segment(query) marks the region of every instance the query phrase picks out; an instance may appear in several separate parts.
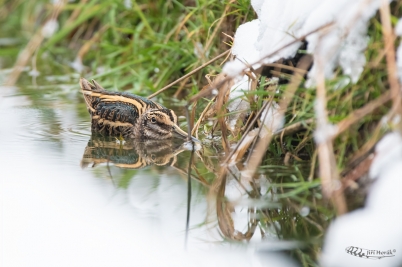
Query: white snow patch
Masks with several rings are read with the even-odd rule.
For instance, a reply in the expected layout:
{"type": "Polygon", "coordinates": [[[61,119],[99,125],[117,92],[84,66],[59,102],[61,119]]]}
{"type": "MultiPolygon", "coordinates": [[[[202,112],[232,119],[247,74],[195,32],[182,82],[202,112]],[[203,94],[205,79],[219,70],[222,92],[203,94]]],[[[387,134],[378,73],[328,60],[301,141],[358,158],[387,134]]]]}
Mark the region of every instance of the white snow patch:
{"type": "MultiPolygon", "coordinates": [[[[344,73],[351,76],[353,82],[356,82],[360,76],[366,61],[363,53],[367,46],[367,22],[375,13],[381,4],[381,0],[361,0],[355,1],[342,0],[338,1],[326,1],[322,2],[306,21],[302,32],[306,33],[330,22],[334,22],[334,26],[329,30],[312,34],[307,37],[308,45],[308,51],[314,54],[316,63],[318,59],[325,63],[325,76],[330,79],[333,75],[333,71],[339,64],[342,68],[344,73]]],[[[315,77],[316,68],[312,67],[308,77],[315,77]]],[[[315,84],[310,81],[310,85],[315,84]]]]}
{"type": "Polygon", "coordinates": [[[28,72],[28,75],[32,77],[37,77],[41,74],[40,73],[37,69],[32,69],[32,70],[28,72]]]}
{"type": "Polygon", "coordinates": [[[53,19],[51,19],[46,22],[42,29],[42,35],[46,38],[50,38],[57,30],[59,26],[57,20],[53,19]]]}
{"type": "Polygon", "coordinates": [[[132,9],[132,1],[130,0],[124,0],[124,5],[126,9],[132,9]]]}
{"type": "Polygon", "coordinates": [[[63,0],[50,0],[50,3],[54,5],[59,5],[63,4],[63,0]]]}
{"type": "MultiPolygon", "coordinates": [[[[397,62],[397,72],[400,82],[402,82],[402,40],[398,47],[396,52],[397,62]]],[[[395,31],[396,35],[401,36],[402,36],[402,17],[398,22],[395,28],[395,31]]]]}
{"type": "Polygon", "coordinates": [[[80,73],[84,70],[84,66],[80,57],[77,56],[74,61],[75,62],[70,63],[70,65],[76,72],[80,73]]]}
{"type": "MultiPolygon", "coordinates": [[[[255,62],[259,59],[259,51],[256,50],[255,46],[258,36],[259,24],[259,20],[254,20],[239,26],[236,32],[234,39],[235,40],[232,49],[232,54],[236,56],[235,60],[225,63],[222,71],[232,78],[238,76],[247,68],[247,64],[251,64],[255,62]]],[[[255,68],[259,66],[253,66],[255,68]]]]}
{"type": "MultiPolygon", "coordinates": [[[[193,51],[195,55],[199,58],[202,58],[204,51],[204,47],[202,43],[198,42],[195,45],[194,49],[193,51]]],[[[207,58],[209,55],[209,51],[207,51],[205,55],[207,58]]]]}
{"type": "MultiPolygon", "coordinates": [[[[232,54],[242,61],[250,64],[255,62],[260,59],[259,52],[255,46],[259,33],[260,20],[256,19],[256,20],[251,21],[239,26],[236,32],[234,39],[235,40],[232,49],[232,54]]],[[[258,67],[253,66],[256,68],[258,67]]]]}
{"type": "Polygon", "coordinates": [[[338,126],[331,124],[326,124],[326,125],[319,127],[318,126],[314,133],[314,139],[316,143],[317,144],[321,144],[326,142],[331,139],[337,134],[338,130],[338,126]]]}
{"type": "Polygon", "coordinates": [[[342,69],[344,74],[350,76],[353,83],[357,82],[363,70],[366,63],[366,59],[364,54],[364,50],[368,47],[367,46],[369,39],[366,35],[366,28],[360,28],[361,32],[355,35],[350,35],[345,41],[341,49],[339,56],[338,62],[342,69]]]}
{"type": "Polygon", "coordinates": [[[261,15],[261,8],[264,2],[264,0],[251,0],[251,4],[256,13],[257,13],[258,17],[261,15]]]}
{"type": "Polygon", "coordinates": [[[308,216],[310,212],[310,208],[307,206],[305,206],[301,208],[299,212],[299,214],[303,217],[304,217],[308,216]]]}
{"type": "Polygon", "coordinates": [[[227,62],[225,63],[222,69],[222,71],[228,75],[230,77],[234,78],[240,76],[244,69],[246,69],[246,65],[244,63],[237,59],[234,60],[229,62],[227,62]]]}
{"type": "Polygon", "coordinates": [[[236,125],[240,117],[245,115],[244,113],[249,111],[250,107],[250,103],[243,98],[245,92],[250,90],[251,82],[250,78],[246,74],[240,79],[235,79],[235,84],[231,88],[229,98],[229,103],[228,107],[229,112],[237,112],[229,116],[229,123],[228,128],[232,131],[236,130],[236,125]]]}
{"type": "Polygon", "coordinates": [[[96,74],[100,74],[105,72],[106,70],[107,69],[103,66],[100,66],[96,68],[96,74]]]}
{"type": "MultiPolygon", "coordinates": [[[[364,54],[368,42],[367,31],[367,22],[375,13],[381,4],[381,0],[361,0],[351,1],[347,0],[331,1],[310,0],[306,1],[292,0],[272,1],[252,0],[251,3],[259,18],[239,26],[236,32],[232,53],[239,59],[251,64],[265,58],[263,63],[268,64],[282,58],[293,57],[302,43],[298,42],[283,49],[266,59],[266,57],[279,49],[292,42],[299,37],[329,23],[334,22],[333,26],[323,31],[312,34],[307,37],[309,53],[314,54],[316,64],[318,59],[325,63],[324,71],[326,78],[332,78],[334,69],[339,65],[342,69],[344,74],[351,77],[352,82],[357,82],[367,61],[364,54]]],[[[236,61],[226,63],[223,71],[231,77],[237,77],[246,66],[236,61]]],[[[313,66],[309,73],[310,79],[306,85],[313,86],[317,68],[313,66]]],[[[402,32],[402,26],[397,27],[397,32],[402,32]]],[[[253,69],[258,69],[261,65],[253,65],[253,69]]]]}
{"type": "Polygon", "coordinates": [[[402,161],[402,154],[399,154],[402,149],[402,138],[399,134],[395,133],[390,133],[383,137],[377,144],[375,149],[376,155],[375,160],[372,164],[370,170],[370,177],[375,178],[379,177],[380,174],[383,170],[388,168],[386,164],[392,164],[397,161],[402,161]]]}
{"type": "Polygon", "coordinates": [[[183,143],[182,148],[186,150],[190,151],[194,149],[194,151],[197,151],[201,149],[202,148],[201,143],[200,143],[196,141],[192,142],[187,141],[183,143]]]}
{"type": "Polygon", "coordinates": [[[318,126],[317,127],[314,133],[314,137],[316,144],[320,144],[324,143],[333,138],[333,136],[337,134],[338,130],[338,126],[328,123],[327,121],[325,111],[326,113],[325,103],[319,99],[316,99],[314,107],[318,126]]]}
{"type": "MultiPolygon", "coordinates": [[[[319,0],[302,1],[294,0],[287,0],[283,1],[265,1],[261,7],[260,24],[260,32],[256,46],[260,53],[261,58],[266,56],[274,52],[285,45],[295,40],[299,35],[305,20],[309,17],[311,13],[321,1],[319,0]]],[[[288,58],[294,56],[301,43],[298,42],[282,50],[265,60],[264,63],[271,63],[281,58],[288,58]]]]}
{"type": "Polygon", "coordinates": [[[398,36],[402,36],[402,19],[401,17],[398,21],[398,22],[395,28],[395,34],[398,36]]]}
{"type": "Polygon", "coordinates": [[[263,122],[264,128],[261,130],[260,137],[264,136],[269,132],[274,133],[282,128],[284,124],[285,120],[284,121],[284,116],[281,116],[279,110],[279,106],[274,100],[271,105],[268,105],[266,109],[262,111],[261,116],[261,121],[263,122]]]}

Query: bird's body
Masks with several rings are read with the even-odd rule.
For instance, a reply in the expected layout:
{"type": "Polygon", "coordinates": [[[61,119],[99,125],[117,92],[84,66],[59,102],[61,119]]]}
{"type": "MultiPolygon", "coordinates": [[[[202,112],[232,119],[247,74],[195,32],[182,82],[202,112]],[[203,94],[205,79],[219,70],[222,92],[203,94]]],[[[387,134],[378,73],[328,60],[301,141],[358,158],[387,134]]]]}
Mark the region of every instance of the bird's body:
{"type": "Polygon", "coordinates": [[[173,111],[163,106],[148,99],[128,93],[114,92],[107,91],[96,82],[92,84],[85,79],[81,77],[80,82],[81,89],[89,112],[92,120],[91,122],[93,131],[108,135],[122,136],[126,138],[145,139],[168,139],[174,137],[187,138],[188,136],[177,124],[177,117],[173,111]]]}

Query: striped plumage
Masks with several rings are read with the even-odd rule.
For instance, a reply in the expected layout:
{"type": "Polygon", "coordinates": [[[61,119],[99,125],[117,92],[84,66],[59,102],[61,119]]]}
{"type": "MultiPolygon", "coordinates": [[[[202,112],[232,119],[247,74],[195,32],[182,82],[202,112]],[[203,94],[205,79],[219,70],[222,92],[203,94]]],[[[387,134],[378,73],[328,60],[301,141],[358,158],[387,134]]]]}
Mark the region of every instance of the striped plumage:
{"type": "MultiPolygon", "coordinates": [[[[129,138],[142,139],[168,139],[173,137],[186,138],[188,137],[187,133],[181,129],[177,124],[177,117],[173,111],[163,106],[148,99],[128,93],[114,92],[110,92],[106,90],[95,81],[92,84],[85,79],[81,77],[80,82],[81,89],[89,112],[92,120],[92,130],[98,132],[109,135],[121,136],[129,138]]],[[[194,138],[191,139],[198,141],[194,138]]]]}

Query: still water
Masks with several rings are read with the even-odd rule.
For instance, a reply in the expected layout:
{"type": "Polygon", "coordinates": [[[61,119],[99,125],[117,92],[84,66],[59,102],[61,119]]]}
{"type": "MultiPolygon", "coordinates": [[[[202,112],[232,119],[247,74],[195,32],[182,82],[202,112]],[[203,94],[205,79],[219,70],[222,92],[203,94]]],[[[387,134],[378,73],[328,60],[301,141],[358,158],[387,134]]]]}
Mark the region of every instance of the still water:
{"type": "Polygon", "coordinates": [[[322,236],[332,213],[319,203],[321,198],[314,188],[318,186],[318,182],[303,183],[310,170],[299,166],[266,166],[256,181],[244,181],[241,177],[241,166],[233,166],[226,175],[218,175],[221,152],[209,143],[193,153],[180,144],[173,142],[143,143],[128,142],[122,143],[114,139],[91,135],[89,118],[79,91],[77,76],[49,78],[36,86],[2,87],[0,91],[1,233],[1,266],[292,266],[309,265],[316,261],[322,236]],[[187,170],[192,171],[189,183],[187,170]]]}

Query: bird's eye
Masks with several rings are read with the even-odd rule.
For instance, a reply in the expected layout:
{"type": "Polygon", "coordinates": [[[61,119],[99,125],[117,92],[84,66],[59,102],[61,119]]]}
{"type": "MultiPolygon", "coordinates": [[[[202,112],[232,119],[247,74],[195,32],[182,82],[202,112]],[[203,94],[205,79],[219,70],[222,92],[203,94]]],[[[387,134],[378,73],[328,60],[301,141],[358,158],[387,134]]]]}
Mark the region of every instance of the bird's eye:
{"type": "Polygon", "coordinates": [[[152,123],[156,123],[156,118],[154,117],[152,117],[151,120],[152,123]]]}

